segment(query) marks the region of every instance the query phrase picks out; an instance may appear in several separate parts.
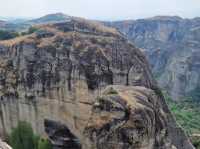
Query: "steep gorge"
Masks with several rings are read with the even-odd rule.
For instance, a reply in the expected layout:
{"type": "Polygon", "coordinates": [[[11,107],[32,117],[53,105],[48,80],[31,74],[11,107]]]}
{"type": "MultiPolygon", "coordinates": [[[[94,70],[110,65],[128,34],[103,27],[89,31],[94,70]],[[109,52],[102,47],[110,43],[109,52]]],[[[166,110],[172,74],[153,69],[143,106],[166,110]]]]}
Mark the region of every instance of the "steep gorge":
{"type": "Polygon", "coordinates": [[[172,17],[168,16],[159,16],[157,17],[149,18],[145,19],[133,20],[122,21],[106,23],[108,25],[116,28],[125,35],[126,35],[128,39],[134,43],[135,45],[143,50],[148,59],[148,60],[152,67],[153,72],[158,81],[159,85],[169,93],[174,100],[179,101],[183,100],[188,97],[194,100],[200,100],[199,94],[200,78],[199,73],[200,75],[200,60],[199,62],[200,56],[200,18],[188,19],[184,19],[176,16],[172,17]]]}

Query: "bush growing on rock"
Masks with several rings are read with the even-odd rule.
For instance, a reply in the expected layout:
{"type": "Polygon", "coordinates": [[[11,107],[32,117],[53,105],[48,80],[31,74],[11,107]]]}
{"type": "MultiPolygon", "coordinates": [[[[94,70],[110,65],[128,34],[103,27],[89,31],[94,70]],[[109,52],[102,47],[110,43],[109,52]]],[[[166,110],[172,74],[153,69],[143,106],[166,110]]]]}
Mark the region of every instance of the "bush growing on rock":
{"type": "Polygon", "coordinates": [[[9,143],[13,149],[52,149],[51,143],[50,143],[48,139],[41,138],[40,136],[34,134],[33,130],[30,124],[26,122],[19,122],[16,128],[13,129],[8,139],[9,143]]]}
{"type": "Polygon", "coordinates": [[[50,142],[49,141],[49,140],[42,138],[41,137],[38,143],[38,149],[52,149],[52,146],[50,142]]]}
{"type": "Polygon", "coordinates": [[[31,34],[37,31],[38,29],[35,27],[30,27],[28,31],[28,34],[31,34]]]}
{"type": "Polygon", "coordinates": [[[25,122],[19,122],[17,127],[13,129],[9,137],[9,142],[13,149],[35,149],[34,138],[34,134],[32,129],[30,125],[31,124],[29,124],[25,122]]]}

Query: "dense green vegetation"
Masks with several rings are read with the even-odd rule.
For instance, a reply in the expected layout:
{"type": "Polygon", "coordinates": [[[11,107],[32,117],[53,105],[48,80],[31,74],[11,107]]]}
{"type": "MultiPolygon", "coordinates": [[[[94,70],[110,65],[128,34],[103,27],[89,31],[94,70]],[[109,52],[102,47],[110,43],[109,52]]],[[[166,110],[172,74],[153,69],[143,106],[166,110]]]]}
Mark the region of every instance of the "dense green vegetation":
{"type": "Polygon", "coordinates": [[[31,129],[31,125],[25,122],[19,122],[17,127],[13,129],[10,135],[9,136],[8,141],[12,148],[15,149],[52,149],[52,147],[50,143],[47,139],[42,138],[39,136],[35,135],[32,128],[31,129]]]}
{"type": "Polygon", "coordinates": [[[47,139],[40,138],[39,142],[38,143],[38,149],[52,149],[52,146],[47,139]]]}
{"type": "Polygon", "coordinates": [[[177,121],[177,123],[181,125],[186,133],[191,137],[193,143],[197,149],[200,149],[200,137],[193,137],[195,136],[193,135],[198,135],[200,136],[200,102],[195,101],[190,99],[179,102],[177,102],[173,101],[170,97],[165,94],[165,98],[168,104],[171,111],[174,115],[177,121]]]}
{"type": "Polygon", "coordinates": [[[1,30],[0,31],[0,40],[6,40],[14,38],[18,36],[20,35],[16,32],[9,31],[1,30]]]}
{"type": "Polygon", "coordinates": [[[171,97],[166,97],[167,102],[178,123],[185,129],[186,133],[190,135],[196,133],[200,134],[200,102],[190,101],[192,100],[187,100],[179,102],[172,101],[170,98],[171,97]]]}
{"type": "Polygon", "coordinates": [[[31,34],[39,30],[35,27],[31,27],[27,30],[29,31],[21,32],[21,35],[26,35],[31,34]]]}
{"type": "Polygon", "coordinates": [[[35,27],[30,27],[27,31],[21,32],[20,33],[12,31],[2,30],[0,30],[0,40],[7,40],[15,38],[19,36],[21,36],[31,34],[37,31],[38,29],[35,27]]]}

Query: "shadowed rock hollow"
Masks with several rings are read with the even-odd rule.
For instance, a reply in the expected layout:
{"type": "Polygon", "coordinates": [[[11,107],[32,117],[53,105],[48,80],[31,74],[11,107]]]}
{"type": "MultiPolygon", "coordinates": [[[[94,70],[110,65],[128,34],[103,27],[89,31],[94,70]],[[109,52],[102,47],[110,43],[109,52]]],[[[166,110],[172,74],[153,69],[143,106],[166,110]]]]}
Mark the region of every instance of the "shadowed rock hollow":
{"type": "Polygon", "coordinates": [[[171,115],[166,105],[162,96],[156,86],[147,62],[143,54],[119,33],[115,29],[109,28],[95,22],[77,18],[71,18],[67,22],[36,26],[37,30],[35,33],[11,40],[0,42],[0,111],[0,131],[2,136],[9,132],[21,120],[30,122],[36,132],[43,135],[48,134],[56,149],[68,148],[75,149],[74,146],[85,149],[94,148],[100,149],[113,148],[118,148],[110,144],[120,142],[119,149],[130,148],[165,148],[190,149],[192,146],[182,131],[176,124],[171,115]],[[105,100],[101,100],[102,90],[108,85],[123,85],[115,88],[115,90],[110,92],[119,94],[112,97],[103,93],[105,100]],[[142,87],[122,87],[126,85],[142,87]]]}

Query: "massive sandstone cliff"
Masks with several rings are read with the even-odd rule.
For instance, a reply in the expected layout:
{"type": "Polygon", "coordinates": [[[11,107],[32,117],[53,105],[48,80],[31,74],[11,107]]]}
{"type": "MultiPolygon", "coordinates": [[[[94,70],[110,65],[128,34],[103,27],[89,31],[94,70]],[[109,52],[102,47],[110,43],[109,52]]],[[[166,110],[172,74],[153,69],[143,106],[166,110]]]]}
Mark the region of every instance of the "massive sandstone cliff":
{"type": "Polygon", "coordinates": [[[130,148],[145,149],[191,149],[193,148],[189,141],[181,129],[176,124],[168,109],[163,97],[156,84],[149,69],[147,61],[141,52],[136,48],[118,32],[114,29],[103,26],[95,22],[76,18],[71,18],[67,22],[37,26],[37,30],[35,33],[11,40],[0,42],[0,131],[2,136],[10,132],[11,128],[15,127],[18,121],[26,121],[32,124],[34,131],[42,135],[48,135],[53,144],[56,149],[77,149],[81,148],[86,149],[106,149],[110,148],[115,149],[126,149],[130,148]]]}
{"type": "Polygon", "coordinates": [[[173,17],[161,16],[147,19],[132,20],[106,23],[108,25],[114,27],[118,29],[123,33],[138,47],[144,50],[152,67],[154,73],[157,78],[159,85],[165,89],[170,93],[174,100],[182,100],[183,98],[188,96],[193,97],[194,100],[199,100],[200,82],[200,43],[200,18],[188,19],[183,19],[179,17],[173,17]]]}

